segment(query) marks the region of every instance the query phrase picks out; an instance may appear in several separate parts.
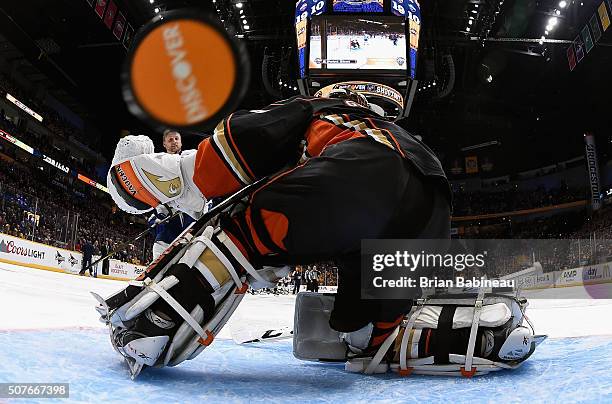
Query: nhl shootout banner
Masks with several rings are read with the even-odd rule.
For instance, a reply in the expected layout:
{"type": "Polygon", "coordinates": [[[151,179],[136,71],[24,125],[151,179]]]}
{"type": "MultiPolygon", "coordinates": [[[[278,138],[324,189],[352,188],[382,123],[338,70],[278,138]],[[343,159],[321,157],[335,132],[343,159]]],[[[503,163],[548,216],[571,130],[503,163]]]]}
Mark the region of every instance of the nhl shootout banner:
{"type": "Polygon", "coordinates": [[[591,206],[593,210],[597,210],[601,207],[600,190],[600,180],[594,135],[591,133],[586,133],[584,136],[586,157],[589,183],[591,191],[591,206]]]}

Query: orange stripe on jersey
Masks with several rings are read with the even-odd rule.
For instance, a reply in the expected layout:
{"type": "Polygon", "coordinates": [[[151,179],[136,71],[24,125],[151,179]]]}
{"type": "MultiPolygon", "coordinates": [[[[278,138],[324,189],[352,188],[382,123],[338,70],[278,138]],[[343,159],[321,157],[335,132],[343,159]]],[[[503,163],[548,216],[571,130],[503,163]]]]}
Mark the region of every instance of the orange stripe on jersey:
{"type": "Polygon", "coordinates": [[[287,234],[288,230],[288,219],[283,213],[271,211],[265,209],[261,209],[260,212],[265,227],[272,241],[277,246],[282,249],[286,251],[286,247],[284,245],[284,240],[287,234]]]}
{"type": "Polygon", "coordinates": [[[241,188],[242,184],[236,179],[231,171],[225,164],[221,156],[217,153],[212,144],[212,138],[208,138],[201,142],[198,147],[193,178],[194,182],[205,197],[209,199],[229,194],[234,192],[241,188]]]}
{"type": "Polygon", "coordinates": [[[403,158],[407,158],[406,157],[399,144],[393,135],[390,130],[385,129],[381,129],[377,127],[371,119],[372,118],[367,118],[368,122],[369,121],[373,128],[380,130],[381,132],[385,132],[391,139],[394,142],[396,150],[398,151],[403,158]]]}
{"type": "Polygon", "coordinates": [[[326,147],[330,145],[338,143],[355,138],[362,138],[367,136],[363,134],[362,133],[348,130],[341,134],[336,136],[332,139],[325,145],[326,147]]]}
{"type": "Polygon", "coordinates": [[[395,321],[391,322],[377,322],[373,325],[378,328],[381,329],[387,329],[395,327],[401,322],[404,317],[405,316],[401,315],[395,321]]]}
{"type": "MultiPolygon", "coordinates": [[[[273,252],[267,247],[266,247],[259,237],[252,221],[252,216],[253,212],[250,206],[245,210],[245,218],[247,226],[256,249],[262,256],[273,252]]],[[[271,224],[278,224],[278,230],[272,232],[268,231],[270,239],[272,239],[279,248],[286,249],[282,241],[286,236],[288,229],[288,220],[285,216],[283,219],[277,218],[273,218],[269,214],[268,220],[272,219],[271,224]],[[282,240],[279,242],[275,241],[277,240],[282,240]]],[[[255,191],[251,196],[249,200],[251,204],[258,193],[276,181],[291,173],[297,169],[308,163],[306,162],[281,173],[272,178],[264,185],[255,191]]],[[[262,210],[262,217],[266,229],[268,229],[268,224],[264,215],[264,210],[262,210]]],[[[280,215],[278,213],[270,211],[265,211],[270,213],[280,215]]]]}
{"type": "Polygon", "coordinates": [[[369,347],[376,347],[382,344],[386,339],[390,334],[391,336],[392,331],[390,331],[383,334],[372,338],[371,343],[370,341],[369,347]]]}
{"type": "Polygon", "coordinates": [[[308,144],[307,149],[310,156],[318,156],[331,139],[340,134],[345,130],[331,123],[321,120],[315,120],[309,127],[305,135],[305,138],[308,144]]]}
{"type": "Polygon", "coordinates": [[[224,232],[239,250],[243,255],[245,257],[249,260],[249,255],[246,249],[240,240],[232,233],[226,229],[223,229],[224,232]]]}
{"type": "Polygon", "coordinates": [[[115,167],[115,173],[121,185],[126,192],[134,198],[152,207],[157,207],[160,203],[158,199],[149,192],[141,182],[137,176],[129,160],[128,160],[115,167]]]}
{"type": "Polygon", "coordinates": [[[252,222],[252,216],[251,218],[252,212],[250,205],[245,212],[245,218],[254,243],[257,250],[261,255],[265,255],[273,252],[263,244],[258,236],[256,231],[252,222]]]}

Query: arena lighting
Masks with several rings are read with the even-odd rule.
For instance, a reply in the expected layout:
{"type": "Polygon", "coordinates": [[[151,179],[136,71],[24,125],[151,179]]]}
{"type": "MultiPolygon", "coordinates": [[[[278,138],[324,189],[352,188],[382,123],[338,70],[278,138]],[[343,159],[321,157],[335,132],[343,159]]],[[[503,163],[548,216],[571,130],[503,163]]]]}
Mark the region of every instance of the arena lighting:
{"type": "Polygon", "coordinates": [[[8,133],[0,129],[0,138],[1,138],[9,142],[31,154],[34,154],[34,149],[30,146],[22,142],[18,139],[12,136],[8,133]]]}
{"type": "Polygon", "coordinates": [[[244,12],[245,11],[241,9],[240,11],[239,9],[239,14],[243,14],[244,12]]]}
{"type": "Polygon", "coordinates": [[[470,146],[467,146],[463,148],[461,148],[461,151],[468,151],[486,147],[490,146],[501,145],[501,143],[495,140],[493,141],[491,141],[474,145],[470,146]]]}
{"type": "Polygon", "coordinates": [[[377,21],[368,20],[362,19],[358,19],[358,21],[367,23],[371,23],[380,25],[384,25],[384,23],[377,21]]]}
{"type": "Polygon", "coordinates": [[[157,6],[154,10],[155,13],[159,13],[160,11],[160,10],[157,6]]]}
{"type": "Polygon", "coordinates": [[[246,18],[244,21],[243,19],[243,24],[246,25],[248,24],[246,18]]]}
{"type": "Polygon", "coordinates": [[[567,6],[567,2],[564,0],[559,2],[559,7],[561,8],[565,8],[567,6]]]}
{"type": "Polygon", "coordinates": [[[239,2],[240,3],[236,3],[236,7],[240,9],[243,7],[243,3],[239,2]]]}
{"type": "Polygon", "coordinates": [[[27,113],[40,122],[44,121],[43,120],[43,117],[27,106],[20,101],[9,93],[7,93],[6,98],[22,110],[27,113]]]}
{"type": "Polygon", "coordinates": [[[559,10],[555,10],[555,13],[558,17],[561,13],[559,10]]]}
{"type": "Polygon", "coordinates": [[[493,76],[491,75],[489,75],[486,79],[487,82],[490,83],[493,81],[493,76]]]}
{"type": "Polygon", "coordinates": [[[471,18],[468,22],[469,25],[472,25],[473,24],[473,20],[471,18]]]}
{"type": "Polygon", "coordinates": [[[247,17],[245,15],[241,15],[240,18],[243,19],[247,17]]]}
{"type": "Polygon", "coordinates": [[[251,28],[247,25],[244,25],[244,29],[248,30],[251,28]]]}
{"type": "Polygon", "coordinates": [[[471,10],[472,13],[476,14],[477,12],[477,10],[471,10]]]}
{"type": "Polygon", "coordinates": [[[545,32],[545,35],[548,35],[549,33],[549,32],[547,29],[545,32]]]}
{"type": "Polygon", "coordinates": [[[466,30],[468,32],[470,32],[471,31],[470,27],[467,27],[466,30]]]}
{"type": "Polygon", "coordinates": [[[154,3],[154,0],[149,0],[149,3],[152,4],[154,3]]]}
{"type": "Polygon", "coordinates": [[[546,26],[545,30],[547,31],[551,31],[555,28],[549,24],[549,25],[546,26]]]}
{"type": "Polygon", "coordinates": [[[551,17],[548,21],[548,23],[549,25],[554,27],[555,26],[556,26],[558,22],[558,18],[556,17],[551,17]]]}

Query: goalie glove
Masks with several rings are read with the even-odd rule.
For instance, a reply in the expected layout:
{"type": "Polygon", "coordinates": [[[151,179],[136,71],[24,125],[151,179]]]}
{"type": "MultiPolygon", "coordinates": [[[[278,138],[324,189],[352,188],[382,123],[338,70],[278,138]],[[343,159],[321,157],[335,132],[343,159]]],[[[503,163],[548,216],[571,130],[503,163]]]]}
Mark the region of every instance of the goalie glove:
{"type": "MultiPolygon", "coordinates": [[[[251,265],[224,231],[209,226],[200,234],[193,237],[186,230],[159,259],[157,266],[136,281],[132,281],[128,287],[105,300],[94,294],[100,305],[96,308],[102,316],[101,320],[110,326],[112,346],[125,358],[133,380],[145,366],[161,367],[177,365],[186,360],[194,358],[208,347],[236,309],[248,287],[247,278],[264,285],[269,281],[251,265]]],[[[272,271],[272,277],[276,277],[276,272],[272,271]]]]}

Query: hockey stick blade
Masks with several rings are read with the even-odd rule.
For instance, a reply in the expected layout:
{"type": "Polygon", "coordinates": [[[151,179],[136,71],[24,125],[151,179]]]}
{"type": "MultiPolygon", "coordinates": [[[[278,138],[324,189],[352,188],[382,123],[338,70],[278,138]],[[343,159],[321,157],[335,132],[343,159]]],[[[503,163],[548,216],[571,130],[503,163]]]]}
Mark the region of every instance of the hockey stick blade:
{"type": "Polygon", "coordinates": [[[289,327],[283,327],[276,329],[270,329],[262,331],[242,332],[235,332],[232,329],[232,338],[236,344],[243,344],[259,342],[271,341],[275,341],[293,338],[293,330],[289,327]]]}

